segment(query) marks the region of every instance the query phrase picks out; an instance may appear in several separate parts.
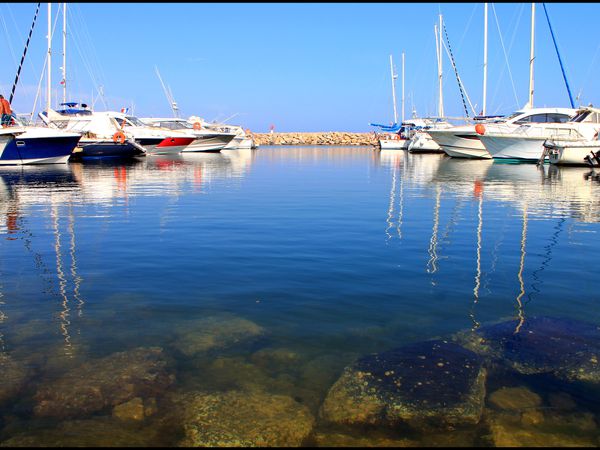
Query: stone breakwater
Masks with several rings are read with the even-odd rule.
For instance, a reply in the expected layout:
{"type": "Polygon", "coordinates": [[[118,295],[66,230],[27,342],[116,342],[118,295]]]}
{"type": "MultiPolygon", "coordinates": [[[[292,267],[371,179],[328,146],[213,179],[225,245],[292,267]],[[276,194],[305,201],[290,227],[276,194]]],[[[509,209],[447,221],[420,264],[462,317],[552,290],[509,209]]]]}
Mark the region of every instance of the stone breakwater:
{"type": "Polygon", "coordinates": [[[329,132],[281,132],[279,133],[249,133],[257,145],[330,145],[353,146],[378,146],[378,139],[374,133],[329,132]]]}

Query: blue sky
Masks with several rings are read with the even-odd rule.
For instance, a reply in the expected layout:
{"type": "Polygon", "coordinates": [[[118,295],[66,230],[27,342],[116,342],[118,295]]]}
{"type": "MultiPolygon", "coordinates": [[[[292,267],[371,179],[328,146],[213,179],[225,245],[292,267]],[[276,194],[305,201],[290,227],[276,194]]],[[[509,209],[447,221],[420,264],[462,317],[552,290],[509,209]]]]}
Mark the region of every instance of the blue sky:
{"type": "MultiPolygon", "coordinates": [[[[67,72],[69,100],[91,103],[94,95],[96,110],[131,107],[137,116],[172,116],[171,110],[154,69],[156,65],[185,117],[196,114],[207,120],[222,120],[236,114],[230,121],[257,132],[266,132],[272,123],[277,131],[373,131],[368,122],[387,123],[393,119],[389,57],[392,53],[397,71],[397,106],[400,115],[401,55],[405,51],[405,114],[408,118],[413,104],[418,116],[437,114],[437,72],[433,26],[440,11],[443,16],[458,70],[471,101],[480,109],[482,101],[483,33],[483,3],[169,3],[77,3],[68,5],[67,72]],[[98,95],[102,85],[104,97],[98,95]]],[[[488,83],[488,114],[508,114],[526,103],[528,90],[531,7],[529,3],[499,3],[489,6],[488,83]],[[509,66],[504,55],[496,18],[501,30],[509,66]]],[[[600,41],[594,32],[600,15],[600,3],[548,3],[547,6],[574,98],[580,93],[579,104],[600,104],[600,41]]],[[[569,101],[541,2],[536,9],[535,106],[569,106],[569,101]]],[[[2,65],[1,91],[8,98],[35,10],[36,3],[4,4],[0,4],[0,27],[5,45],[0,46],[2,65]]],[[[32,112],[47,49],[47,5],[42,4],[12,107],[19,113],[32,112]]],[[[448,57],[443,55],[445,115],[463,116],[463,108],[455,76],[448,57]]],[[[59,15],[53,38],[52,85],[61,101],[62,19],[59,15]]],[[[53,4],[53,20],[60,4],[53,4]]],[[[40,91],[45,95],[45,80],[40,91]]]]}

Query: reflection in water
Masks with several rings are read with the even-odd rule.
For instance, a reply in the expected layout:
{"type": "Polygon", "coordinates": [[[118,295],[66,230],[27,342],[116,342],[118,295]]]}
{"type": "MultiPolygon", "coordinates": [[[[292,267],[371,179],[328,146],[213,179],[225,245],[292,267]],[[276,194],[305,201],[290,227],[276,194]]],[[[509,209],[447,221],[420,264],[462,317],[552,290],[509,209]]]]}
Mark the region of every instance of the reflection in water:
{"type": "MultiPolygon", "coordinates": [[[[51,334],[47,355],[82,353],[69,368],[40,361],[35,384],[27,385],[15,402],[1,405],[1,417],[18,416],[26,433],[37,434],[37,419],[27,415],[41,402],[31,394],[56,385],[52,383],[66,374],[81,373],[80,364],[98,368],[100,358],[141,347],[156,348],[175,361],[171,369],[178,385],[169,394],[211,391],[265,392],[290,398],[290,404],[305,407],[323,434],[338,432],[319,420],[318,410],[345,366],[361,356],[464,331],[482,329],[491,322],[518,318],[514,332],[524,334],[526,319],[549,313],[598,323],[595,285],[580,283],[572,275],[575,267],[586,280],[592,277],[598,242],[588,237],[600,227],[598,218],[600,185],[584,178],[582,171],[537,170],[534,165],[496,164],[492,161],[459,161],[437,156],[352,148],[263,148],[256,151],[216,154],[149,157],[130,164],[69,164],[66,168],[0,172],[2,270],[0,281],[0,350],[11,356],[32,354],[41,340],[51,334]],[[575,226],[571,241],[561,231],[575,226]],[[426,250],[428,259],[425,272],[421,263],[426,250]],[[545,285],[542,275],[553,279],[545,285]],[[566,304],[565,295],[576,297],[566,304]]],[[[174,413],[161,395],[153,395],[155,415],[144,418],[132,431],[140,435],[174,413]]],[[[138,401],[129,398],[74,417],[94,424],[138,401]]],[[[460,438],[462,444],[494,443],[485,420],[460,438]]],[[[516,381],[501,371],[488,378],[489,394],[516,381]]],[[[177,444],[182,430],[160,426],[168,444],[177,444]]],[[[545,402],[552,388],[536,387],[544,414],[555,414],[545,402]]],[[[0,440],[13,437],[18,426],[0,421],[0,440]]],[[[429,433],[414,431],[410,437],[420,446],[433,442],[429,433]]],[[[109,388],[114,366],[92,381],[109,388]]],[[[133,367],[147,366],[152,375],[164,369],[147,361],[133,360],[133,367]]],[[[47,421],[57,431],[69,424],[60,417],[47,421]]],[[[70,397],[78,390],[68,385],[59,396],[70,397]]],[[[381,444],[368,432],[361,443],[381,444]]],[[[483,408],[495,419],[486,393],[483,408]]],[[[447,444],[448,431],[436,430],[447,444]]]]}
{"type": "Polygon", "coordinates": [[[481,324],[476,319],[474,310],[479,300],[479,292],[481,281],[481,255],[482,239],[483,217],[483,183],[476,179],[474,194],[479,199],[478,204],[477,240],[476,261],[476,266],[475,285],[473,291],[473,306],[470,314],[473,325],[473,330],[479,328],[481,324]]]}
{"type": "Polygon", "coordinates": [[[392,185],[390,193],[390,199],[387,218],[387,227],[385,231],[387,236],[388,241],[393,237],[389,232],[393,225],[392,218],[394,210],[395,199],[396,177],[396,166],[394,165],[392,173],[392,185]]]}
{"type": "Polygon", "coordinates": [[[56,205],[52,205],[52,215],[55,239],[55,243],[54,248],[56,256],[56,269],[59,282],[59,292],[61,299],[62,310],[59,314],[61,325],[60,323],[61,332],[64,338],[65,343],[64,350],[66,356],[72,356],[72,345],[69,330],[70,323],[69,318],[69,314],[70,310],[69,305],[69,301],[66,294],[66,288],[67,282],[63,270],[61,245],[60,238],[58,214],[56,205]]]}
{"type": "Polygon", "coordinates": [[[80,285],[83,280],[77,271],[76,249],[75,226],[74,228],[75,221],[73,211],[72,203],[69,203],[69,233],[71,237],[70,242],[71,274],[73,281],[73,295],[77,303],[77,311],[78,317],[82,317],[84,301],[80,292],[80,285]]]}
{"type": "MultiPolygon", "coordinates": [[[[441,186],[438,184],[436,184],[436,197],[434,209],[434,217],[433,224],[432,233],[429,246],[428,251],[430,258],[427,263],[427,273],[434,274],[437,270],[437,262],[438,258],[437,254],[438,236],[439,218],[439,214],[441,198],[441,186]]],[[[432,278],[431,283],[435,285],[435,283],[432,278]]]]}
{"type": "Polygon", "coordinates": [[[539,268],[532,272],[532,277],[534,281],[531,285],[532,292],[528,293],[528,302],[532,300],[534,294],[541,294],[541,289],[537,286],[542,284],[542,281],[540,277],[541,272],[547,267],[552,259],[552,251],[559,241],[558,237],[562,231],[564,223],[566,222],[566,218],[560,217],[556,223],[555,230],[550,239],[550,243],[544,247],[545,253],[545,257],[539,268]]]}
{"type": "Polygon", "coordinates": [[[516,327],[514,334],[516,334],[520,331],[525,319],[524,311],[522,299],[525,294],[525,287],[523,279],[523,272],[525,263],[527,228],[527,204],[523,209],[523,222],[520,246],[521,251],[518,276],[520,291],[516,299],[518,312],[519,321],[516,327]]]}

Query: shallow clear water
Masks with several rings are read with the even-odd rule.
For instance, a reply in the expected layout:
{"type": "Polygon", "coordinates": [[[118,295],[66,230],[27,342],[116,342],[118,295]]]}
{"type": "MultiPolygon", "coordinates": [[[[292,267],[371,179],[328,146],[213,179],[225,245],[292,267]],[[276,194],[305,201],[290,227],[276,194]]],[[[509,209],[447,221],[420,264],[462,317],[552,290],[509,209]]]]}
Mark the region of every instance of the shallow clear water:
{"type": "MultiPolygon", "coordinates": [[[[86,362],[138,347],[159,346],[174,360],[172,371],[177,379],[168,391],[227,390],[256,384],[272,392],[288,395],[307,406],[318,422],[306,445],[319,445],[332,428],[318,421],[318,407],[344,366],[360,356],[479,327],[486,323],[540,315],[576,319],[600,325],[596,265],[599,248],[600,184],[589,169],[458,160],[435,154],[412,155],[402,151],[380,151],[365,147],[263,147],[258,150],[172,156],[154,156],[127,163],[80,163],[44,167],[0,168],[0,344],[3,354],[29,367],[33,373],[17,394],[2,403],[1,440],[56,427],[60,420],[35,417],[36,390],[86,362]],[[177,332],[193,322],[212,317],[243,318],[263,328],[264,337],[247,345],[241,342],[188,358],[176,350],[177,332]],[[284,349],[288,357],[259,357],[273,350],[284,349]]],[[[460,435],[445,432],[409,435],[418,444],[494,445],[482,424],[460,435]]],[[[499,373],[489,378],[488,393],[502,386],[526,385],[541,395],[556,387],[499,373]]],[[[367,429],[357,433],[375,446],[384,438],[403,438],[396,430],[367,429]]],[[[139,435],[168,408],[158,395],[158,413],[126,429],[139,435]]],[[[594,425],[598,412],[575,393],[568,393],[577,403],[574,414],[587,414],[594,425]]],[[[177,444],[181,431],[164,431],[144,444],[177,444]]],[[[92,420],[111,416],[112,404],[96,411],[68,418],[92,420]]],[[[597,439],[595,426],[587,426],[591,439],[597,439]]],[[[103,425],[98,432],[115,433],[103,425]]]]}

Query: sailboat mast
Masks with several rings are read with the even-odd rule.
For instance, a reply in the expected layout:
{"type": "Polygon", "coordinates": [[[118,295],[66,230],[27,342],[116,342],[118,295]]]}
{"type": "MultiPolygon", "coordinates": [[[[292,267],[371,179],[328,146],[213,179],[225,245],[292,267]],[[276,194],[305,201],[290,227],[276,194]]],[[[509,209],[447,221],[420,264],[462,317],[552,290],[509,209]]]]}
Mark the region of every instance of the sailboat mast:
{"type": "Polygon", "coordinates": [[[392,94],[393,104],[394,120],[394,124],[397,124],[398,120],[397,115],[396,103],[395,86],[395,80],[397,77],[394,72],[393,62],[392,55],[390,55],[391,80],[392,84],[392,94]]]}
{"type": "Polygon", "coordinates": [[[401,100],[402,108],[401,114],[402,122],[404,122],[405,116],[405,77],[404,79],[405,71],[405,55],[403,51],[402,56],[402,96],[401,100]]]}
{"type": "Polygon", "coordinates": [[[486,114],[487,88],[487,78],[488,40],[488,5],[487,1],[484,5],[484,51],[483,74],[483,94],[482,115],[485,116],[486,114]]]}
{"type": "Polygon", "coordinates": [[[443,97],[442,83],[443,81],[442,58],[442,47],[443,43],[442,38],[442,16],[440,13],[439,18],[439,28],[436,32],[436,41],[439,42],[438,47],[438,76],[439,90],[439,94],[438,115],[440,118],[444,116],[443,97]],[[437,32],[439,32],[439,36],[437,36],[437,32]]]}
{"type": "Polygon", "coordinates": [[[535,3],[532,3],[531,8],[531,37],[530,60],[529,95],[528,106],[533,109],[534,78],[534,37],[535,15],[535,3]]]}
{"type": "Polygon", "coordinates": [[[47,75],[47,81],[46,104],[46,109],[48,113],[51,108],[51,32],[52,28],[51,19],[51,3],[48,3],[47,9],[48,11],[48,33],[47,37],[48,43],[48,51],[47,49],[48,54],[47,75]]]}
{"type": "Polygon", "coordinates": [[[67,25],[67,5],[66,1],[63,5],[63,58],[62,73],[63,79],[62,77],[63,93],[63,103],[66,103],[67,99],[66,90],[66,47],[67,25]]]}

